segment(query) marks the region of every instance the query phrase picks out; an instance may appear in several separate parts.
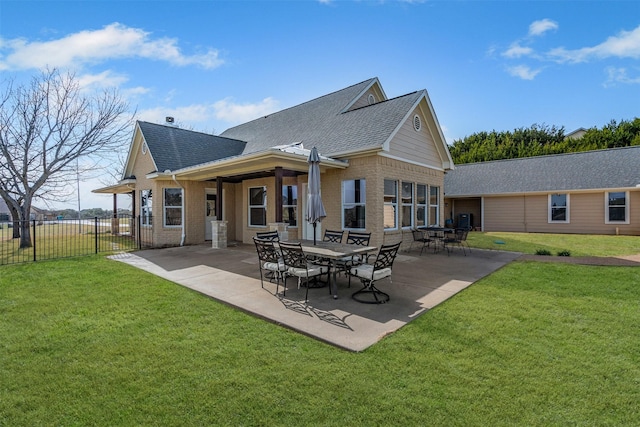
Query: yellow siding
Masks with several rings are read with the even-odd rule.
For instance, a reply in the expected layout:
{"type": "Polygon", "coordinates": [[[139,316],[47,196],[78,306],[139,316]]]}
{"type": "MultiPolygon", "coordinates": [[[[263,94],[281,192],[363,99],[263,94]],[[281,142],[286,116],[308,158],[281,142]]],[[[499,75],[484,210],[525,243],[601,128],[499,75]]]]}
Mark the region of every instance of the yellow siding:
{"type": "Polygon", "coordinates": [[[390,143],[389,152],[392,156],[404,159],[438,168],[442,168],[442,160],[437,150],[431,133],[428,128],[426,119],[420,110],[418,109],[412,113],[401,127],[396,135],[390,143]],[[413,122],[415,114],[419,115],[422,125],[420,131],[416,131],[413,122]]]}
{"type": "Polygon", "coordinates": [[[629,224],[605,224],[605,193],[601,191],[590,193],[570,193],[569,223],[548,223],[548,195],[538,195],[495,197],[484,197],[484,231],[534,232],[545,233],[590,234],[607,234],[640,235],[640,192],[634,191],[629,192],[629,224]]]}

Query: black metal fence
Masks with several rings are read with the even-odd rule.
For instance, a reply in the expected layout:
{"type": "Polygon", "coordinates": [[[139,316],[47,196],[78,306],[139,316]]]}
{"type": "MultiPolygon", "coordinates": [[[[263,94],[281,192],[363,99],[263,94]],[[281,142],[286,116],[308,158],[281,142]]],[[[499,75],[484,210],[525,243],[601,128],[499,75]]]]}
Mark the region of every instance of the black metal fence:
{"type": "Polygon", "coordinates": [[[0,223],[0,265],[22,263],[48,259],[65,258],[101,253],[111,253],[153,247],[153,239],[152,226],[140,226],[140,217],[122,216],[116,218],[68,219],[13,221],[0,223]],[[22,240],[30,242],[31,246],[20,248],[22,240]],[[22,238],[29,235],[29,239],[22,238]]]}

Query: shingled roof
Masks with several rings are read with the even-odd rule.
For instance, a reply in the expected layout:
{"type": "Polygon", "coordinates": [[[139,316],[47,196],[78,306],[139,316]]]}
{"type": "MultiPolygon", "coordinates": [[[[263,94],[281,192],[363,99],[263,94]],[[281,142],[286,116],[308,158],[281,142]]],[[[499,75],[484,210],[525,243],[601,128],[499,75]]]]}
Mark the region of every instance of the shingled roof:
{"type": "Polygon", "coordinates": [[[305,148],[317,147],[318,151],[324,155],[334,157],[362,150],[381,148],[424,93],[424,91],[416,92],[349,111],[344,111],[350,104],[378,79],[371,79],[301,104],[226,130],[221,136],[242,140],[248,142],[244,154],[262,151],[277,145],[302,142],[305,148]]]}
{"type": "Polygon", "coordinates": [[[462,197],[539,192],[576,191],[594,189],[619,189],[635,187],[640,184],[640,146],[525,158],[456,165],[456,168],[445,175],[445,197],[462,197]]]}
{"type": "Polygon", "coordinates": [[[244,141],[187,130],[171,126],[154,124],[147,122],[139,121],[138,124],[155,162],[159,173],[168,170],[176,170],[200,164],[214,161],[242,154],[246,145],[244,141]]]}

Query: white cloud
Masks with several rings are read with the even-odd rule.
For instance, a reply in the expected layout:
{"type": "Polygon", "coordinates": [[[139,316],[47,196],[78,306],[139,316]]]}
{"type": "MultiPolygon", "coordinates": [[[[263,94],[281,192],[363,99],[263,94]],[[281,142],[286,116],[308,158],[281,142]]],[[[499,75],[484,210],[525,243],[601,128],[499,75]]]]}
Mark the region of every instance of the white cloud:
{"type": "Polygon", "coordinates": [[[555,30],[559,27],[557,22],[545,18],[541,20],[535,21],[529,25],[529,36],[536,37],[534,36],[539,36],[551,30],[555,30]]]}
{"type": "Polygon", "coordinates": [[[117,23],[113,23],[99,30],[87,30],[72,34],[56,40],[46,41],[29,41],[22,39],[0,40],[0,70],[40,69],[46,67],[71,68],[80,68],[85,65],[100,63],[113,59],[128,58],[141,58],[164,61],[177,66],[194,65],[209,69],[222,65],[224,61],[219,58],[218,50],[210,49],[194,55],[185,55],[181,52],[176,39],[168,38],[153,39],[149,33],[137,28],[133,28],[117,23]]]}
{"type": "Polygon", "coordinates": [[[137,119],[158,123],[164,123],[166,116],[174,117],[178,125],[185,127],[201,128],[202,125],[210,126],[212,121],[218,120],[233,125],[246,122],[274,112],[279,109],[279,102],[270,97],[256,103],[237,104],[230,98],[223,99],[212,104],[195,104],[187,106],[172,108],[159,107],[143,110],[138,112],[137,119]]]}
{"type": "Polygon", "coordinates": [[[525,47],[520,45],[519,43],[515,42],[506,51],[501,54],[504,56],[510,58],[517,58],[530,55],[533,53],[533,49],[529,47],[525,47]]]}
{"type": "Polygon", "coordinates": [[[604,84],[605,87],[613,86],[617,83],[628,84],[640,84],[640,76],[634,77],[629,76],[626,68],[607,67],[606,71],[607,75],[607,80],[604,84]]]}
{"type": "Polygon", "coordinates": [[[278,101],[270,97],[269,97],[262,100],[261,102],[252,104],[238,104],[233,102],[231,98],[224,99],[215,103],[214,106],[216,118],[231,123],[243,123],[271,113],[278,110],[278,101]]]}
{"type": "Polygon", "coordinates": [[[551,59],[561,63],[567,62],[572,63],[577,63],[586,62],[592,59],[601,59],[613,57],[639,59],[640,57],[640,25],[633,30],[620,32],[617,36],[612,36],[602,43],[592,47],[588,47],[572,50],[561,48],[553,49],[547,53],[551,59]]]}
{"type": "Polygon", "coordinates": [[[518,65],[520,66],[515,66],[507,68],[508,73],[513,76],[518,77],[524,80],[533,80],[541,71],[541,69],[532,70],[529,66],[523,65],[518,65]]]}

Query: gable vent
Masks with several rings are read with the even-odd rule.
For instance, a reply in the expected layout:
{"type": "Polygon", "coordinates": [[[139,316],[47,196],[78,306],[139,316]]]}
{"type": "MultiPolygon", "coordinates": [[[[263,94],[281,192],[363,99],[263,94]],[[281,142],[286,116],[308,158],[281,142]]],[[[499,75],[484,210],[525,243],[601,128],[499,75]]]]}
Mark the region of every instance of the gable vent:
{"type": "Polygon", "coordinates": [[[420,115],[415,115],[413,121],[414,128],[416,131],[420,131],[421,129],[421,120],[419,116],[420,115]]]}

